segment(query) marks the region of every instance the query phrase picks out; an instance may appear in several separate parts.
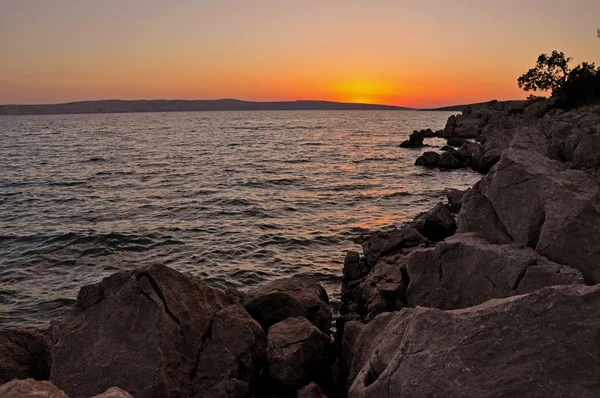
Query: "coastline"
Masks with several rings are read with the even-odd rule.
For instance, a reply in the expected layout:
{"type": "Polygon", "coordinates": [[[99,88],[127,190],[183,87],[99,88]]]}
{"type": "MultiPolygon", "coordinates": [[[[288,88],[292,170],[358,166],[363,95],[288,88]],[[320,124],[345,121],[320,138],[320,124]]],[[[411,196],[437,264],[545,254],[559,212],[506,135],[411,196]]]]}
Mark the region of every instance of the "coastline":
{"type": "MultiPolygon", "coordinates": [[[[312,279],[294,277],[275,281],[243,294],[233,289],[224,291],[210,287],[197,278],[159,265],[116,273],[99,283],[82,287],[75,305],[46,334],[13,328],[0,331],[0,366],[7,376],[0,383],[15,379],[49,380],[70,396],[96,396],[113,387],[121,388],[115,396],[183,396],[206,397],[287,396],[310,397],[393,397],[400,391],[407,395],[592,395],[600,392],[600,387],[586,382],[600,371],[596,341],[600,326],[595,320],[600,313],[600,248],[600,106],[564,111],[554,109],[550,101],[519,106],[497,102],[450,118],[440,137],[463,140],[456,150],[449,146],[431,162],[424,159],[416,166],[446,169],[469,167],[482,173],[482,179],[466,192],[449,192],[448,203],[441,203],[403,227],[374,233],[362,243],[363,253],[349,252],[344,261],[341,311],[331,336],[332,311],[326,292],[312,279]]],[[[51,385],[28,380],[0,386],[0,392],[12,397],[17,388],[52,389],[51,385]]]]}

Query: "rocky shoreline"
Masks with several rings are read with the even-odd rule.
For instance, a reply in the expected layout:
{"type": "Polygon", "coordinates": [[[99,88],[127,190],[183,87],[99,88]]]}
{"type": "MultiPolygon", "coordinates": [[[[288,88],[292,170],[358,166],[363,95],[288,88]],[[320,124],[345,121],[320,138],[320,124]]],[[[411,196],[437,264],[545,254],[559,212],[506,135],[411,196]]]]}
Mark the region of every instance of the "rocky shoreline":
{"type": "Polygon", "coordinates": [[[215,289],[190,274],[180,273],[160,264],[116,273],[79,291],[76,304],[45,332],[12,328],[0,329],[0,385],[1,397],[305,397],[488,396],[596,396],[600,394],[600,321],[600,193],[600,105],[564,112],[548,101],[522,104],[495,102],[450,118],[444,131],[413,132],[404,147],[421,147],[424,137],[441,136],[449,141],[442,154],[427,152],[416,161],[418,167],[470,167],[483,173],[482,179],[466,192],[448,191],[448,203],[441,203],[408,224],[372,234],[362,243],[363,253],[347,252],[344,265],[341,309],[332,329],[332,309],[325,290],[312,278],[296,277],[274,281],[249,292],[215,289]]]}

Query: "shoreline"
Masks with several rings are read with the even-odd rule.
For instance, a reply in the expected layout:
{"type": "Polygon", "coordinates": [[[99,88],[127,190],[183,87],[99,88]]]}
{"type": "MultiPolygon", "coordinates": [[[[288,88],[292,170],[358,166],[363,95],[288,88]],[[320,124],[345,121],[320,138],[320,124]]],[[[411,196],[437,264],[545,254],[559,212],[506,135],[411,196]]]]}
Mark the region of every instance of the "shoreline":
{"type": "MultiPolygon", "coordinates": [[[[578,396],[600,394],[600,386],[588,383],[600,370],[600,349],[595,342],[600,330],[600,285],[600,151],[600,105],[563,112],[547,101],[517,107],[498,102],[451,117],[439,136],[461,144],[431,155],[424,154],[416,167],[451,169],[469,167],[482,173],[482,177],[468,192],[449,191],[447,203],[440,203],[405,225],[371,234],[362,244],[363,253],[349,251],[344,260],[341,308],[332,334],[332,306],[323,288],[311,278],[293,277],[273,281],[244,293],[212,288],[196,277],[159,265],[118,272],[97,283],[81,287],[75,306],[51,326],[48,336],[15,328],[0,330],[0,362],[9,378],[49,380],[70,396],[98,396],[113,386],[121,389],[116,396],[267,397],[392,397],[401,391],[404,395],[563,395],[578,396]]],[[[18,388],[49,389],[53,386],[33,381],[15,381],[0,387],[6,395],[18,388]]],[[[416,131],[410,136],[413,147],[419,148],[419,138],[429,133],[416,131]]]]}

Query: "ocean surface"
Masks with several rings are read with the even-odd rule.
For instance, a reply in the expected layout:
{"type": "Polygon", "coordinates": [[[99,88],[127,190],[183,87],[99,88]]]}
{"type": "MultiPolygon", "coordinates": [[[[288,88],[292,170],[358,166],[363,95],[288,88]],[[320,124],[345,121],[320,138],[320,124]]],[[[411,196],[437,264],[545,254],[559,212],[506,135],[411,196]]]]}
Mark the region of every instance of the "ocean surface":
{"type": "MultiPolygon", "coordinates": [[[[181,271],[188,271],[213,284],[246,289],[273,279],[297,274],[312,275],[324,285],[333,299],[339,298],[344,255],[347,250],[361,250],[354,240],[371,231],[407,221],[444,198],[446,188],[466,189],[481,177],[468,170],[444,172],[412,166],[422,150],[403,149],[398,146],[413,129],[442,128],[451,112],[375,111],[345,111],[273,112],[208,112],[0,117],[0,325],[43,327],[74,300],[80,286],[95,282],[116,271],[161,262],[181,271]]],[[[443,140],[431,139],[429,144],[441,146],[443,140]]]]}

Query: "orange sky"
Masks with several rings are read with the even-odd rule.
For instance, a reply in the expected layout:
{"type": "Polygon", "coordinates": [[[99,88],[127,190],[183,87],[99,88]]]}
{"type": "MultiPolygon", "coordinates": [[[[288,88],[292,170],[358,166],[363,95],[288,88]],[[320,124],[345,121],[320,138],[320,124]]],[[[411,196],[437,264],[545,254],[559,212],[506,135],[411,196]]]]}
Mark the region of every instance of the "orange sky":
{"type": "Polygon", "coordinates": [[[201,99],[234,98],[257,101],[308,99],[379,103],[418,107],[429,107],[494,99],[517,99],[526,96],[516,85],[516,78],[534,64],[537,54],[558,49],[580,62],[584,60],[600,63],[600,40],[595,36],[600,14],[600,1],[512,0],[424,0],[420,1],[382,0],[279,1],[269,0],[182,0],[175,2],[152,0],[106,0],[94,2],[67,0],[3,0],[0,5],[0,103],[48,103],[100,99],[201,99]]]}

